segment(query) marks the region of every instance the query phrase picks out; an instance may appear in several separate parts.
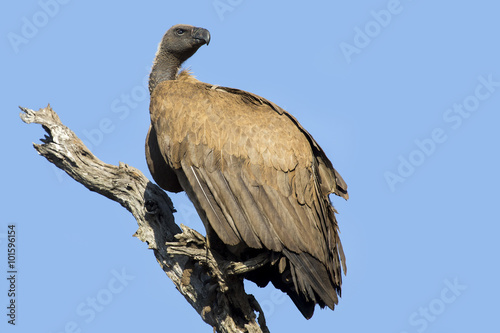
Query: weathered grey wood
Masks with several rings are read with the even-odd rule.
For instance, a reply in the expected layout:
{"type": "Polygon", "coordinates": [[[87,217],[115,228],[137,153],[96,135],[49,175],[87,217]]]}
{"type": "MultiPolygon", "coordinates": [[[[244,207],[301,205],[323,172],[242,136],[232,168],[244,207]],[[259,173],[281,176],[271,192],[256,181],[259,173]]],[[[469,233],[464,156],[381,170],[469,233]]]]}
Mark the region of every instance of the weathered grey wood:
{"type": "Polygon", "coordinates": [[[242,278],[236,274],[256,268],[266,263],[268,259],[264,257],[259,257],[244,263],[228,262],[209,249],[203,236],[196,231],[185,226],[175,224],[173,214],[174,210],[171,200],[164,191],[150,181],[137,169],[120,162],[119,167],[104,163],[93,155],[73,131],[62,124],[57,114],[48,106],[37,111],[21,107],[22,112],[19,117],[26,123],[36,123],[41,125],[47,133],[40,144],[34,144],[34,148],[43,156],[87,188],[119,203],[133,214],[138,224],[138,228],[134,236],[147,243],[160,265],[179,291],[199,314],[205,322],[221,333],[246,332],[269,332],[267,328],[262,310],[253,296],[245,294],[242,278]],[[255,312],[259,312],[258,319],[255,312]]]}

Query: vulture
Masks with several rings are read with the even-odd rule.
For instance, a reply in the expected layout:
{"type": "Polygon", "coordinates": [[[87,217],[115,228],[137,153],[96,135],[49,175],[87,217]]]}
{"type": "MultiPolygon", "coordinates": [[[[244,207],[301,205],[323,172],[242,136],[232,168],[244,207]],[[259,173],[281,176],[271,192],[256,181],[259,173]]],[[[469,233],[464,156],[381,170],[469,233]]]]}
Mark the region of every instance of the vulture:
{"type": "Polygon", "coordinates": [[[193,55],[201,46],[210,42],[209,30],[188,25],[175,25],[166,32],[158,47],[149,79],[151,124],[146,139],[146,160],[154,181],[166,191],[175,192],[185,191],[195,207],[206,229],[207,242],[210,248],[229,260],[246,261],[259,255],[268,258],[266,265],[246,273],[242,276],[264,288],[269,282],[288,295],[305,318],[312,317],[316,303],[322,308],[326,306],[333,310],[341,293],[342,271],[346,272],[345,258],[339,236],[339,229],[329,194],[333,193],[348,200],[347,185],[318,144],[293,116],[269,100],[242,90],[204,83],[198,80],[187,70],[181,68],[181,64],[193,55]]]}

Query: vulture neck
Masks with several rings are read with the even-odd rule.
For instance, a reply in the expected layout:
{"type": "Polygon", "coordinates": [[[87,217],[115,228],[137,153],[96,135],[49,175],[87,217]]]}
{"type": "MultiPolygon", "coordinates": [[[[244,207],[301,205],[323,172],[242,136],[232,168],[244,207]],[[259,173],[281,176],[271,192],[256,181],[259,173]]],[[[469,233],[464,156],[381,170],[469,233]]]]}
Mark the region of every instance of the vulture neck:
{"type": "Polygon", "coordinates": [[[169,80],[175,80],[177,76],[180,67],[183,61],[182,61],[173,55],[169,53],[161,53],[156,56],[153,65],[152,70],[150,74],[149,81],[149,89],[151,93],[158,84],[164,81],[169,80]]]}

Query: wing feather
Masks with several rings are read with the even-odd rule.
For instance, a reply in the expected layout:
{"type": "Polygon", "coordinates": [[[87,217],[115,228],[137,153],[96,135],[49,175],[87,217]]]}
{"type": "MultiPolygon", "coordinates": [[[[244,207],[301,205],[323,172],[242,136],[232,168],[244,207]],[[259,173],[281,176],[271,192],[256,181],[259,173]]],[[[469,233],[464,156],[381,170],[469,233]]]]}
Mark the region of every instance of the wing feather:
{"type": "MultiPolygon", "coordinates": [[[[232,190],[237,186],[237,182],[231,182],[232,188],[230,187],[228,182],[220,170],[209,172],[205,169],[196,169],[195,174],[206,183],[211,194],[217,203],[224,202],[220,205],[224,216],[230,223],[231,227],[236,230],[241,240],[244,240],[247,245],[253,248],[261,248],[262,244],[256,234],[262,234],[263,230],[257,230],[257,232],[253,229],[254,225],[250,223],[248,214],[250,211],[244,209],[239,200],[232,190]]],[[[240,195],[244,195],[244,190],[239,188],[237,192],[240,195]]],[[[264,223],[259,223],[256,225],[260,226],[264,223]]]]}
{"type": "Polygon", "coordinates": [[[230,245],[236,245],[241,242],[241,238],[236,228],[224,216],[224,214],[219,204],[215,200],[215,199],[206,183],[196,174],[196,169],[194,166],[183,163],[183,168],[177,170],[179,181],[193,203],[205,225],[208,234],[210,234],[213,229],[219,237],[225,240],[224,243],[230,245]]]}

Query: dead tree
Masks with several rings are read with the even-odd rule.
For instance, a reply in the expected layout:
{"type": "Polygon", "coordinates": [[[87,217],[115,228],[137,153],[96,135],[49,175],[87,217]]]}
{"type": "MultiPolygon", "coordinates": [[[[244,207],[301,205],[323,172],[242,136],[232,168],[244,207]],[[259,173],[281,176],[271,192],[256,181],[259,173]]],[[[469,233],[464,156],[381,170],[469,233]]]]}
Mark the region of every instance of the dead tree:
{"type": "Polygon", "coordinates": [[[138,229],[134,235],[142,241],[147,243],[165,273],[172,281],[177,289],[200,315],[203,320],[217,331],[223,333],[246,332],[255,333],[268,331],[261,307],[253,296],[245,293],[241,273],[263,266],[269,260],[264,257],[258,257],[246,262],[228,262],[210,250],[204,237],[196,231],[185,226],[175,224],[173,215],[174,209],[172,202],[164,191],[145,177],[142,172],[135,168],[120,162],[119,166],[107,164],[95,157],[74,132],[62,124],[57,114],[48,106],[37,111],[21,107],[20,117],[26,123],[36,123],[41,125],[47,133],[40,144],[34,144],[34,148],[43,156],[87,188],[119,203],[134,216],[138,224],[138,229]]]}

